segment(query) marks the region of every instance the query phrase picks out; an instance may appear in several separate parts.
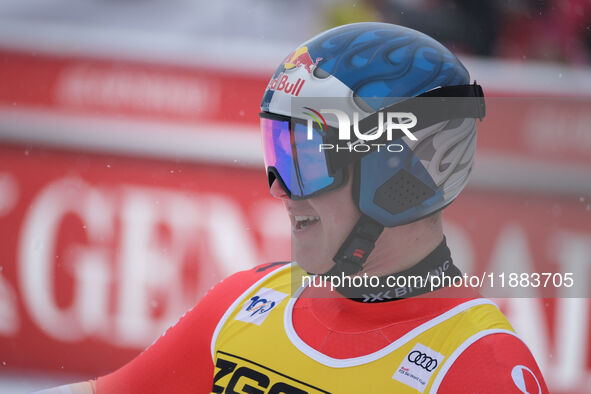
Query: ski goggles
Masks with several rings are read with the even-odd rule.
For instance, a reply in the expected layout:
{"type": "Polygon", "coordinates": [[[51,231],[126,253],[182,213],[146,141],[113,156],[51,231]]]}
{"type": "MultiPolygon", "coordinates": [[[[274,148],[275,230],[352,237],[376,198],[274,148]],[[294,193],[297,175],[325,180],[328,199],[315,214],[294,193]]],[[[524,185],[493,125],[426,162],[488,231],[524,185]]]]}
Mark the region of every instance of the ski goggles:
{"type": "MultiPolygon", "coordinates": [[[[320,150],[321,145],[338,145],[337,130],[329,125],[325,131],[313,126],[313,132],[308,132],[308,121],[270,113],[263,112],[259,114],[261,125],[264,159],[270,186],[275,179],[279,181],[282,188],[292,200],[306,199],[339,187],[347,181],[347,167],[372,151],[360,152],[352,150],[320,150]]],[[[417,115],[417,123],[413,130],[419,130],[445,120],[467,118],[477,118],[482,119],[485,115],[484,96],[480,85],[472,84],[441,87],[384,108],[381,112],[410,112],[417,115]]],[[[359,121],[359,129],[364,132],[374,128],[379,116],[377,112],[359,121]]],[[[384,132],[383,139],[373,141],[377,144],[387,142],[384,132]]],[[[389,141],[395,141],[404,135],[400,132],[389,141]]]]}
{"type": "Polygon", "coordinates": [[[260,113],[260,119],[263,143],[263,152],[265,165],[269,179],[269,187],[275,178],[289,197],[294,200],[309,198],[341,186],[346,179],[346,175],[342,168],[332,171],[329,166],[327,154],[318,147],[323,143],[323,137],[319,131],[315,129],[311,136],[308,136],[308,127],[306,122],[293,119],[289,117],[267,113],[260,113]]]}

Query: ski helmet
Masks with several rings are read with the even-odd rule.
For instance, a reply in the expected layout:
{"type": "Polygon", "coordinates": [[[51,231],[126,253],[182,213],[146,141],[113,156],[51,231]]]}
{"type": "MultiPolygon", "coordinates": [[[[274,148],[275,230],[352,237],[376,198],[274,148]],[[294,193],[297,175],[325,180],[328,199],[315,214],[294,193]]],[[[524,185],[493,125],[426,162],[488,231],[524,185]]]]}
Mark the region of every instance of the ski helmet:
{"type": "Polygon", "coordinates": [[[270,186],[276,179],[291,199],[306,199],[342,186],[348,180],[349,166],[353,166],[353,198],[362,215],[335,257],[335,272],[355,273],[359,271],[384,227],[393,227],[409,223],[431,215],[451,203],[465,186],[472,167],[476,141],[476,118],[483,119],[485,112],[483,92],[479,85],[470,83],[469,73],[456,56],[433,38],[412,29],[385,23],[357,23],[333,28],[301,44],[283,60],[270,80],[263,97],[260,114],[266,167],[270,186]],[[400,128],[383,133],[384,113],[393,113],[400,128]],[[353,125],[348,124],[341,114],[353,114],[353,125]]]}

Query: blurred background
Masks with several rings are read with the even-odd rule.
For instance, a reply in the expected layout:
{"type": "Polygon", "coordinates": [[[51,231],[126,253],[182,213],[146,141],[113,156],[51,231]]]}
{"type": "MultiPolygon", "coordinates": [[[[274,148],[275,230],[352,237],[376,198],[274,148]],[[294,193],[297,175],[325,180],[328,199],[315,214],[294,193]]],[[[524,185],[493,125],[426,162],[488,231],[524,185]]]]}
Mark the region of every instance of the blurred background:
{"type": "MultiPolygon", "coordinates": [[[[280,204],[269,196],[262,162],[257,115],[262,94],[274,69],[299,43],[332,26],[357,21],[391,22],[418,29],[436,38],[457,53],[487,94],[488,115],[480,130],[476,166],[467,191],[445,211],[446,231],[455,260],[466,270],[482,269],[521,272],[573,272],[576,283],[589,284],[591,255],[591,4],[588,0],[422,0],[310,1],[265,0],[221,1],[175,0],[81,1],[3,0],[0,4],[0,393],[16,393],[99,376],[125,364],[153,341],[216,282],[233,272],[269,261],[290,259],[290,224],[280,204]]],[[[542,298],[535,288],[528,298],[498,300],[515,328],[531,347],[553,393],[591,392],[590,307],[588,298],[564,298],[572,294],[557,292],[555,298],[542,298]]]]}

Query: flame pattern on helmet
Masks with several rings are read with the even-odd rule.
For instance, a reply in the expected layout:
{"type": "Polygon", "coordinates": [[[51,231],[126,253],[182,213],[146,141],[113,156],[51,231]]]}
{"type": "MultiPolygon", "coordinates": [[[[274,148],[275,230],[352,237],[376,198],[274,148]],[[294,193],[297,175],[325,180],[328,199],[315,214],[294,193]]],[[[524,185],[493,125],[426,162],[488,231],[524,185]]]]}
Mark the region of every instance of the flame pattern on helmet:
{"type": "MultiPolygon", "coordinates": [[[[287,65],[305,84],[300,97],[351,98],[351,109],[372,113],[409,97],[414,97],[436,88],[470,83],[469,73],[454,54],[434,39],[420,32],[400,26],[382,23],[356,23],[331,29],[301,44],[298,48],[306,48],[306,65],[314,64],[311,74],[289,61],[281,63],[272,78],[285,74],[287,65]]],[[[419,141],[414,142],[405,137],[396,141],[405,147],[404,151],[393,156],[384,151],[370,153],[355,163],[353,197],[361,212],[387,227],[397,226],[412,222],[435,212],[451,203],[465,187],[472,167],[475,150],[477,121],[473,118],[444,121],[413,132],[419,141]],[[379,192],[384,199],[398,200],[400,204],[394,208],[376,203],[379,192]],[[415,196],[417,190],[430,190],[427,197],[421,199],[415,196]]],[[[286,93],[267,88],[261,106],[262,110],[295,117],[299,116],[287,103],[292,99],[286,93]]]]}
{"type": "MultiPolygon", "coordinates": [[[[333,76],[349,88],[349,93],[357,100],[359,107],[375,111],[396,102],[400,98],[413,97],[437,87],[464,84],[470,81],[469,73],[453,53],[431,37],[417,31],[400,26],[382,23],[356,23],[339,27],[326,31],[304,43],[298,49],[305,48],[311,59],[318,59],[311,75],[316,79],[323,79],[333,76]],[[373,100],[362,100],[370,97],[373,100]]],[[[266,90],[261,106],[263,110],[273,112],[271,102],[274,91],[266,90]]],[[[291,64],[282,62],[274,74],[274,79],[288,68],[293,68],[291,64]]]]}

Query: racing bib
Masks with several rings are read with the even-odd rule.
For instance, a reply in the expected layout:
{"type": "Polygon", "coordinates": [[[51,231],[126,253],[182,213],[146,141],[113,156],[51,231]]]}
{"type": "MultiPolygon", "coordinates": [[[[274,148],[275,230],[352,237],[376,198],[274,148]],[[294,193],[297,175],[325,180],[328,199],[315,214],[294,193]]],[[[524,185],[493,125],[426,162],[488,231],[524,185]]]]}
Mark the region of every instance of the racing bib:
{"type": "Polygon", "coordinates": [[[302,289],[293,294],[291,281],[304,273],[296,266],[287,264],[265,276],[239,297],[222,318],[215,331],[212,343],[212,354],[215,365],[213,393],[299,393],[364,393],[369,392],[428,393],[438,375],[447,371],[455,359],[452,355],[468,338],[488,330],[492,332],[514,332],[503,315],[491,301],[484,299],[474,299],[460,304],[420,325],[380,350],[360,357],[344,359],[335,359],[321,353],[309,346],[297,335],[291,319],[293,308],[302,289]]]}

